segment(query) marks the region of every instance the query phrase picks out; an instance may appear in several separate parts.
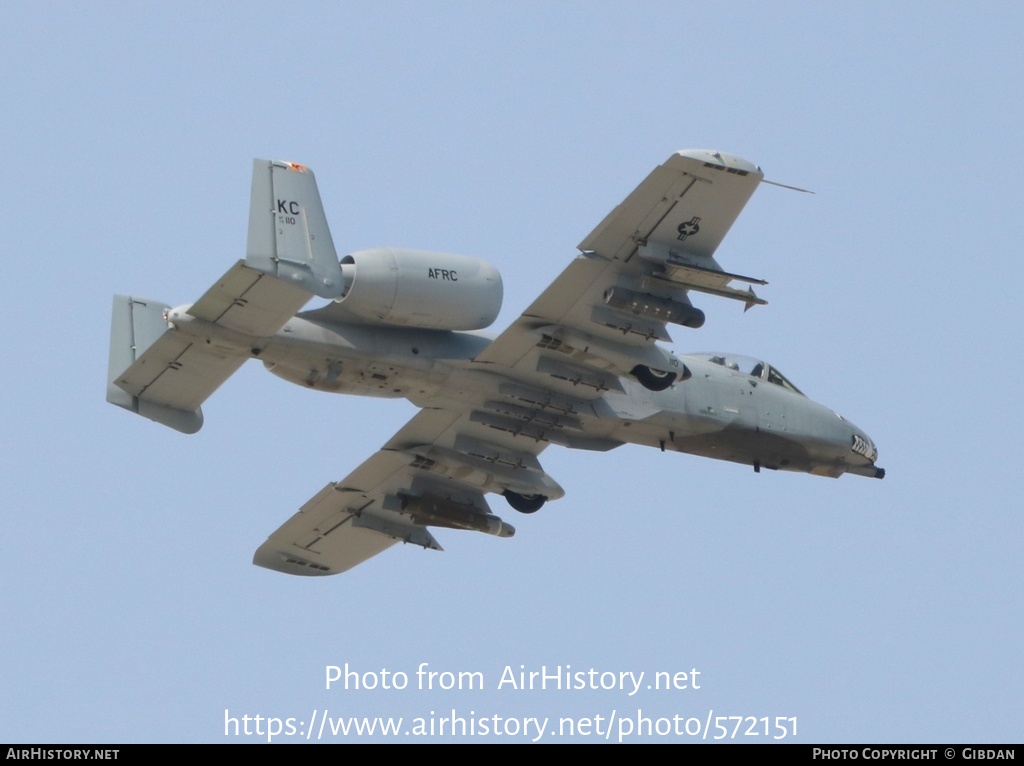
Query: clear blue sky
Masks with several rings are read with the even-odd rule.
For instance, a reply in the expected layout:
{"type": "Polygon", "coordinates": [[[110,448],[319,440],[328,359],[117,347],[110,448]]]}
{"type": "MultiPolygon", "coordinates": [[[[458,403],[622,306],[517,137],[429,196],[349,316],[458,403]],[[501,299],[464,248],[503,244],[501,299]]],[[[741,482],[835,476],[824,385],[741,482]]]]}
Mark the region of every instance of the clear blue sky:
{"type": "Polygon", "coordinates": [[[0,559],[0,742],[224,742],[228,716],[367,716],[513,718],[796,716],[798,741],[1021,741],[1022,672],[1021,345],[1024,11],[1013,3],[256,3],[5,3],[0,43],[0,144],[3,148],[5,385],[3,555],[0,559]],[[318,580],[291,578],[251,566],[253,549],[329,480],[340,480],[413,415],[411,404],[310,393],[247,365],[207,402],[205,429],[188,438],[104,403],[111,294],[130,293],[176,304],[193,301],[244,252],[252,157],[292,159],[314,168],[339,252],[390,244],[479,255],[502,270],[507,295],[495,331],[508,324],[573,257],[576,243],[653,168],[677,148],[728,150],[762,165],[769,179],[815,190],[813,196],[762,186],[718,252],[726,268],[766,278],[768,306],[749,311],[707,299],[705,328],[674,330],[676,352],[725,349],[769,359],[810,396],[849,416],[878,442],[885,481],[783,474],[629,447],[598,455],[551,448],[542,461],[568,495],[530,518],[503,511],[519,530],[512,541],[440,529],[444,553],[397,547],[346,575],[318,580]],[[700,689],[519,691],[497,686],[505,666],[622,672],[700,671],[700,689]],[[408,690],[325,690],[325,665],[411,674],[408,690]],[[485,688],[434,692],[412,688],[421,662],[438,671],[479,671],[485,688]]]}

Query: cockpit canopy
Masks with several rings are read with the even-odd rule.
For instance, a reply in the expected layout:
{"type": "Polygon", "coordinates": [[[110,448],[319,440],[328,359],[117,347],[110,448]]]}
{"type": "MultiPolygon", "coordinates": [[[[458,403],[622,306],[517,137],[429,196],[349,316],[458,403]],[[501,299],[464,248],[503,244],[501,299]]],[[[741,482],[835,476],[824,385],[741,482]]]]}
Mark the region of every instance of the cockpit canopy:
{"type": "Polygon", "coordinates": [[[713,352],[689,354],[691,356],[711,362],[750,376],[759,380],[778,385],[797,394],[803,396],[802,392],[785,377],[780,371],[763,361],[742,355],[713,352]]]}

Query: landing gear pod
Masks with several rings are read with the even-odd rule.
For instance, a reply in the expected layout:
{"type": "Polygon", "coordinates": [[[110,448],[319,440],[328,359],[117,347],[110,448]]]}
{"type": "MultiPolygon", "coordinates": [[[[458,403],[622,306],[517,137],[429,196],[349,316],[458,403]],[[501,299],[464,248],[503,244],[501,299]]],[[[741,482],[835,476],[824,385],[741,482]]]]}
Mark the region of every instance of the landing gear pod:
{"type": "Polygon", "coordinates": [[[548,498],[540,494],[524,495],[508,490],[504,490],[503,495],[510,506],[521,513],[528,514],[538,511],[546,503],[548,498]]]}
{"type": "Polygon", "coordinates": [[[645,365],[636,365],[630,372],[637,380],[642,385],[649,390],[657,392],[666,390],[674,383],[677,377],[675,373],[667,372],[653,369],[645,365]]]}

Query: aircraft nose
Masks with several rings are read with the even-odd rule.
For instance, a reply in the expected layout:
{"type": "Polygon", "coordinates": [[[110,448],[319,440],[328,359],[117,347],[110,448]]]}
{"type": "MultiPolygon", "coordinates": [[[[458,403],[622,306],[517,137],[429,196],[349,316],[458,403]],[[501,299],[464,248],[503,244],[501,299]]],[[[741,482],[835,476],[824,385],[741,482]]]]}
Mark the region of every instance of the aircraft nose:
{"type": "Polygon", "coordinates": [[[875,466],[878,455],[878,450],[873,440],[862,431],[852,427],[850,451],[863,458],[868,464],[860,466],[851,472],[880,479],[885,477],[885,469],[875,466]]]}

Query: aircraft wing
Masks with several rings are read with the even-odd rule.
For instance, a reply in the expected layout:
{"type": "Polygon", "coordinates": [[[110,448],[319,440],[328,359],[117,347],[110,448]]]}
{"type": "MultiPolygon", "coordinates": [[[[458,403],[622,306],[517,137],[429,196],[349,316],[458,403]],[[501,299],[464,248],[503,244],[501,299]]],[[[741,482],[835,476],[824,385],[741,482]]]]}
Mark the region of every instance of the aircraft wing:
{"type": "Polygon", "coordinates": [[[428,526],[479,531],[501,537],[512,537],[515,529],[492,513],[484,493],[509,490],[524,496],[562,497],[562,489],[544,472],[536,458],[547,442],[491,429],[468,412],[444,409],[423,409],[390,440],[342,481],[328,484],[270,537],[255,553],[254,564],[277,571],[299,575],[329,575],[344,572],[401,541],[441,551],[428,526]]]}
{"type": "Polygon", "coordinates": [[[525,379],[552,376],[599,389],[616,387],[615,377],[632,374],[644,382],[636,367],[652,371],[648,387],[657,390],[661,382],[683,374],[674,357],[654,342],[670,340],[666,324],[701,327],[704,313],[692,305],[688,294],[693,291],[739,300],[747,306],[764,303],[749,286],[766,282],[726,271],[714,259],[716,249],[763,178],[759,168],[745,160],[715,151],[689,150],[675,153],[654,171],[579,244],[582,254],[529,306],[522,316],[477,357],[475,362],[513,368],[525,379]],[[607,377],[595,376],[596,369],[605,371],[607,377]],[[746,290],[735,286],[735,282],[746,283],[746,290]]]}

